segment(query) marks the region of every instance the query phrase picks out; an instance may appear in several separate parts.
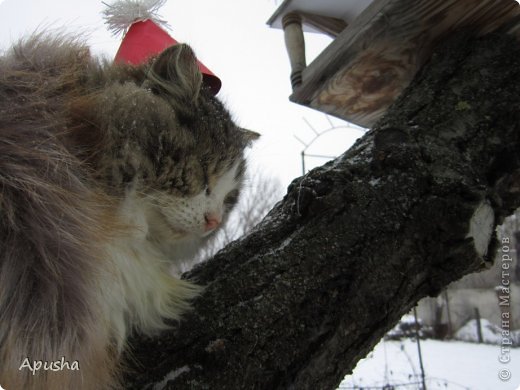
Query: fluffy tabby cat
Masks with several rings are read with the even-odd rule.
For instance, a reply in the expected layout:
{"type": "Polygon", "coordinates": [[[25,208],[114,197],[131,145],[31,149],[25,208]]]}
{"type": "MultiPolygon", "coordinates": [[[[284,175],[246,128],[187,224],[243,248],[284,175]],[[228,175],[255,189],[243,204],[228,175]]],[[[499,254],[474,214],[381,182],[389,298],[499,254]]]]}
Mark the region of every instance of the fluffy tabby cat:
{"type": "Polygon", "coordinates": [[[224,107],[204,85],[192,50],[186,45],[172,46],[145,65],[138,67],[105,64],[92,58],[84,45],[72,39],[38,35],[22,41],[0,58],[0,384],[8,389],[103,389],[117,387],[117,358],[129,333],[134,329],[150,335],[166,327],[164,319],[178,319],[200,287],[170,276],[168,271],[171,264],[190,257],[221,224],[237,201],[245,168],[244,148],[259,135],[237,127],[224,107]],[[24,359],[49,363],[62,358],[79,363],[79,371],[65,369],[61,371],[19,369],[24,359]]]}

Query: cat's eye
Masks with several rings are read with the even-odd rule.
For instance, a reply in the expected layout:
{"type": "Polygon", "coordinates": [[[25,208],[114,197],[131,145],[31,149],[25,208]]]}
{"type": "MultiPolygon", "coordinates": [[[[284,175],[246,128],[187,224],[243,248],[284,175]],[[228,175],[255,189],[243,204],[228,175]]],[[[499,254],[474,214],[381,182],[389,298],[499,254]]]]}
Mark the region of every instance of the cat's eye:
{"type": "Polygon", "coordinates": [[[235,189],[228,193],[224,200],[224,205],[226,205],[228,207],[232,207],[237,203],[239,195],[239,191],[235,189]]]}
{"type": "Polygon", "coordinates": [[[207,187],[206,185],[205,190],[205,192],[206,196],[210,196],[211,194],[211,190],[208,185],[207,187]]]}

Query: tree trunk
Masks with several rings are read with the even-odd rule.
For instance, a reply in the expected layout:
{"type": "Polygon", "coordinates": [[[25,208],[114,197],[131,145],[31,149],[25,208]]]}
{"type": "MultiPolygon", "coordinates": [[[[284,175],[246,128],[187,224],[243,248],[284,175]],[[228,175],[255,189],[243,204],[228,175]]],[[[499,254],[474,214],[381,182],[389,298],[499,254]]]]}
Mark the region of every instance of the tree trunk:
{"type": "Polygon", "coordinates": [[[457,34],[440,48],[382,120],[342,156],[296,180],[289,186],[287,194],[251,234],[229,245],[214,257],[185,276],[207,286],[203,295],[194,302],[193,309],[175,329],[155,339],[134,338],[125,387],[138,389],[154,383],[158,389],[313,389],[334,389],[391,327],[423,297],[437,295],[444,286],[468,273],[480,270],[493,259],[496,250],[495,227],[520,204],[520,45],[512,36],[498,34],[476,39],[467,34],[457,34]]]}

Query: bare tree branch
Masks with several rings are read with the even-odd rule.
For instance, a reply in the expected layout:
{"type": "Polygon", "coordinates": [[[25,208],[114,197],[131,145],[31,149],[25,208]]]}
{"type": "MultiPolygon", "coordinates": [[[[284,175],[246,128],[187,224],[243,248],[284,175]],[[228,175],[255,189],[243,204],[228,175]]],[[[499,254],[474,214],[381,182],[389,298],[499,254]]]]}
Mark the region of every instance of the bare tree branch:
{"type": "Polygon", "coordinates": [[[493,35],[478,39],[458,35],[437,51],[430,62],[382,120],[344,155],[294,181],[285,197],[248,236],[229,245],[212,259],[198,267],[186,276],[207,286],[204,294],[194,302],[194,308],[175,330],[152,340],[136,337],[133,343],[133,363],[126,378],[127,388],[140,389],[150,384],[167,389],[333,389],[373,347],[387,330],[422,297],[436,294],[450,282],[479,269],[493,257],[496,241],[493,237],[495,226],[520,205],[520,45],[514,38],[504,35],[493,35]]]}

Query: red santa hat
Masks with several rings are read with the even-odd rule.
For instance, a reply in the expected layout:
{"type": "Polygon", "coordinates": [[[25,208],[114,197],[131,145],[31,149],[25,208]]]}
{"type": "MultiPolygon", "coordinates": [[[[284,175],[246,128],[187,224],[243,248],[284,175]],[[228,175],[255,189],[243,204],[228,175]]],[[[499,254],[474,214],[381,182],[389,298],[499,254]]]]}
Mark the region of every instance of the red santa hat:
{"type": "MultiPolygon", "coordinates": [[[[137,65],[145,62],[153,56],[159,54],[165,49],[178,43],[162,27],[168,28],[167,23],[158,16],[157,11],[167,0],[119,0],[111,4],[104,4],[108,7],[102,12],[110,30],[116,34],[124,33],[122,42],[115,57],[115,62],[137,65]]],[[[198,61],[199,68],[202,74],[204,84],[208,86],[215,96],[221,88],[221,81],[205,65],[198,61]]]]}

